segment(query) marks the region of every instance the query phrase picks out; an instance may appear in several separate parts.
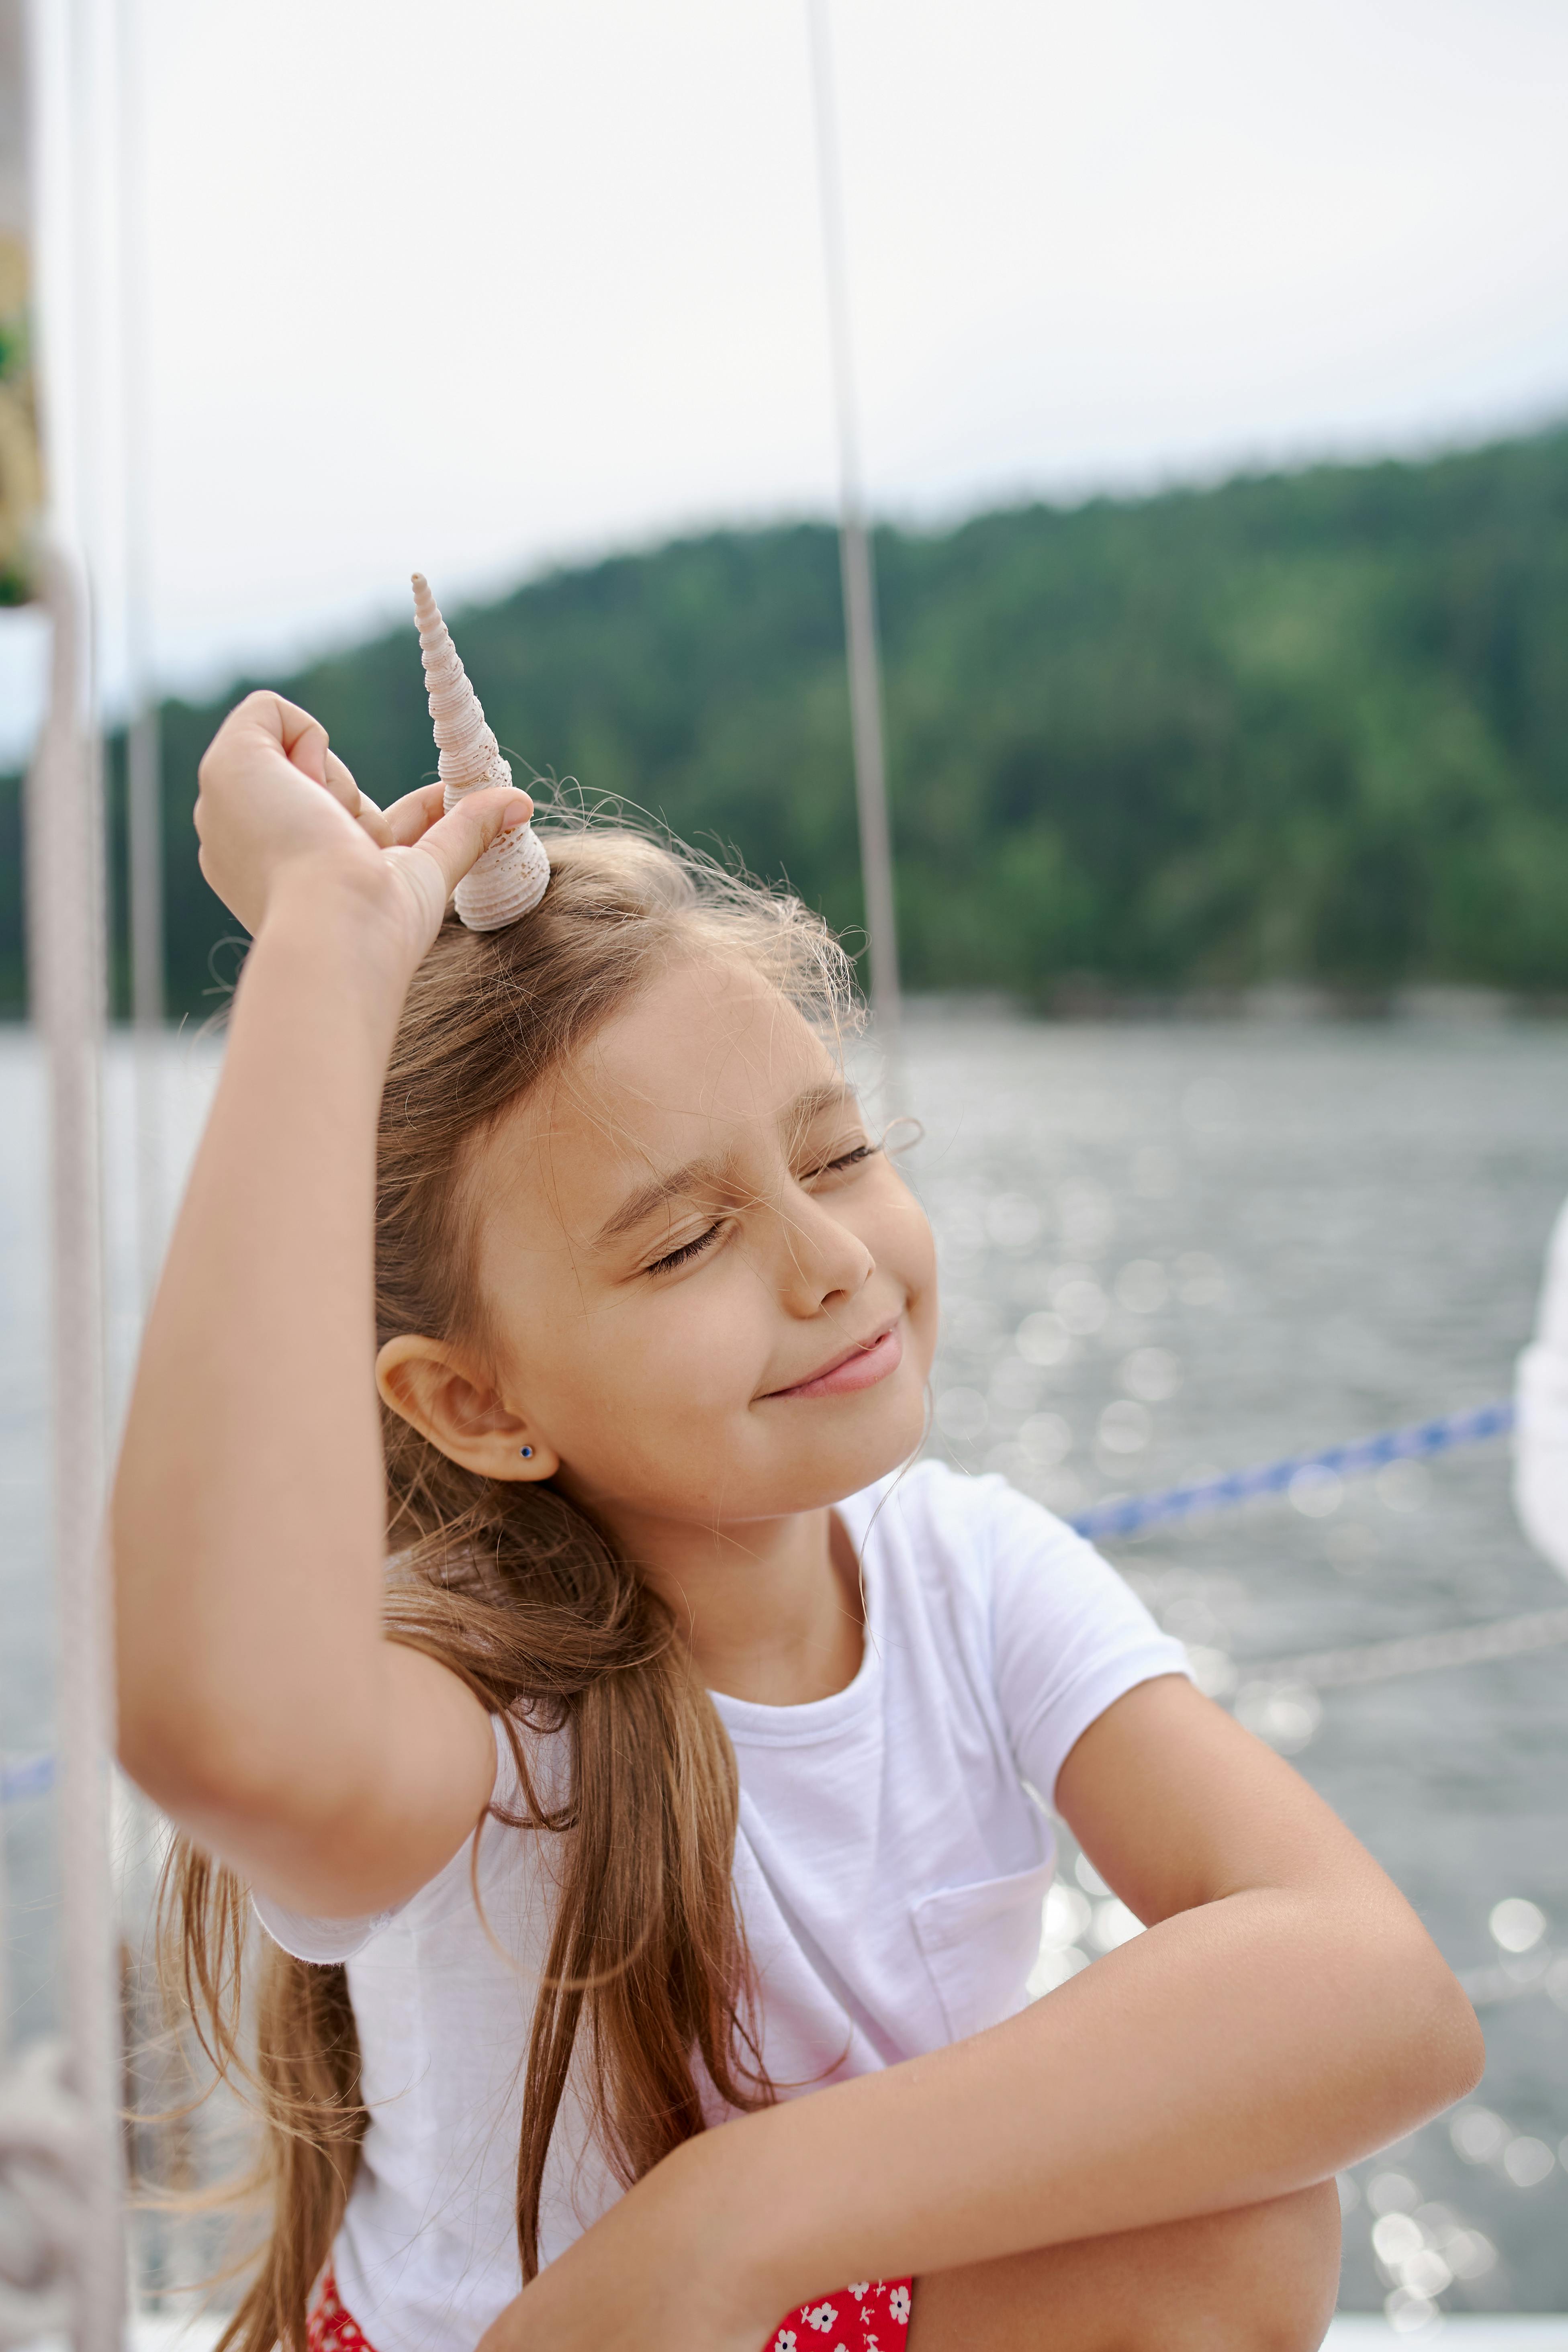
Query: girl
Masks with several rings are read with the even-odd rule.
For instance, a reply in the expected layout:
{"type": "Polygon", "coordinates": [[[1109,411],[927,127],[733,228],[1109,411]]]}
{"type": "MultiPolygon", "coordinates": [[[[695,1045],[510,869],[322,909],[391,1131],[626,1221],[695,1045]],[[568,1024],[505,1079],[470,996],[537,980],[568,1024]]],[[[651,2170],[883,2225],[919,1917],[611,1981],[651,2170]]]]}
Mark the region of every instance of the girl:
{"type": "Polygon", "coordinates": [[[1092,1550],[1002,1482],[908,1465],[920,1444],[938,1312],[930,1229],[849,1095],[830,1043],[847,1004],[844,960],[813,917],[616,830],[552,833],[543,901],[509,929],[470,932],[447,910],[455,886],[531,803],[498,789],[441,814],[438,785],[376,813],[304,711],[256,692],[226,721],[202,765],[202,868],[252,934],[217,1095],[145,1340],[114,1501],[121,1744],[126,1767],[182,1828],[183,1982],[225,2064],[239,2067],[240,1964],[251,1903],[267,1932],[253,2074],[270,2127],[274,2234],[226,2342],[416,2352],[796,2351],[1315,2346],[1335,2301],[1336,2171],[1470,2089],[1482,2062],[1475,2019],[1422,1928],[1384,1875],[1291,1770],[1194,1691],[1173,1645],[1092,1550]],[[1149,1931],[1029,2006],[1054,1806],[1149,1931]]]}

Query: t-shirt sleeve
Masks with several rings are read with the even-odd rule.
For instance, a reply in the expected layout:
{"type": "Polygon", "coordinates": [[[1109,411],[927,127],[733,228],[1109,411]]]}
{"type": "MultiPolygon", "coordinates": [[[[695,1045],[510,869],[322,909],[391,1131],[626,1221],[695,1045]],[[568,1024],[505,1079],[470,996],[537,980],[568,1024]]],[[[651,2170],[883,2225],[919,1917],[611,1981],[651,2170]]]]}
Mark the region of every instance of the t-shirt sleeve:
{"type": "MultiPolygon", "coordinates": [[[[471,1841],[467,1838],[441,1871],[403,1904],[377,1913],[344,1917],[317,1916],[291,1910],[265,1895],[253,1891],[250,1904],[259,1924],[273,1941],[292,1957],[316,1965],[333,1965],[353,1958],[386,1927],[438,1894],[454,1873],[468,1876],[471,1841]]],[[[511,1748],[498,1717],[492,1718],[498,1750],[498,1773],[492,1801],[509,1805],[516,1801],[517,1781],[511,1748]]]]}
{"type": "Polygon", "coordinates": [[[974,1481],[989,1553],[994,1670],[1002,1712],[1020,1774],[1050,1803],[1062,1765],[1080,1737],[1116,1700],[1142,1683],[1171,1674],[1191,1676],[1183,1644],[1162,1633],[1142,1601],[1094,1548],[1050,1513],[995,1476],[974,1481]]]}
{"type": "Polygon", "coordinates": [[[255,1916],[271,1940],[297,1959],[322,1966],[340,1963],[353,1958],[406,1906],[397,1906],[376,1914],[343,1918],[330,1918],[294,1912],[255,1890],[250,1898],[255,1916]]]}

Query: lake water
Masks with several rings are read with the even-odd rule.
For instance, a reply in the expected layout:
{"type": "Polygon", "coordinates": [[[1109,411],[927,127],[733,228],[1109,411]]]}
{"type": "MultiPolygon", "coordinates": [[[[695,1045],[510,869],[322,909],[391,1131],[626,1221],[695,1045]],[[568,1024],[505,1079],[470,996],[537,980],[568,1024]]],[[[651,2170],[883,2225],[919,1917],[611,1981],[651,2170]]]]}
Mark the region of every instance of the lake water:
{"type": "MultiPolygon", "coordinates": [[[[1000,1468],[1059,1509],[1374,1432],[1503,1396],[1531,1321],[1545,1237],[1568,1182],[1568,1028],[1510,1024],[1033,1025],[974,1013],[913,1022],[907,1087],[926,1130],[906,1162],[938,1227],[947,1302],[933,1442],[964,1468],[1000,1468]]],[[[1230,1686],[1406,1889],[1456,1968],[1471,1972],[1502,1958],[1488,1924],[1499,1903],[1522,1897],[1546,1916],[1545,1944],[1568,1950],[1568,1648],[1311,1695],[1248,1692],[1247,1664],[1563,1606],[1568,1592],[1522,1541],[1510,1512],[1506,1453],[1493,1444],[1304,1497],[1314,1515],[1279,1500],[1109,1549],[1219,1688],[1230,1686]]],[[[1568,2013],[1541,1986],[1484,2009],[1489,2074],[1472,2108],[1358,2169],[1347,2192],[1345,2308],[1376,2310],[1394,2281],[1370,2244],[1373,2221],[1413,2213],[1379,2242],[1433,2288],[1446,2311],[1568,2309],[1568,2013]]],[[[28,1039],[0,1034],[0,1746],[14,1755],[48,1744],[51,1709],[45,1499],[39,1067],[28,1039]]],[[[8,1811],[13,2008],[24,2032],[49,2019],[51,1868],[47,1804],[30,1801],[8,1811]]],[[[135,1328],[129,1058],[117,1045],[108,1073],[114,1358],[122,1380],[135,1328]]],[[[1068,1840],[1041,1982],[1067,1972],[1125,1927],[1093,1885],[1082,1886],[1068,1840]]],[[[213,1067],[211,1048],[171,1042],[162,1073],[172,1169],[190,1148],[213,1067]]],[[[1541,1975],[1568,1999],[1568,1969],[1541,1975]]]]}

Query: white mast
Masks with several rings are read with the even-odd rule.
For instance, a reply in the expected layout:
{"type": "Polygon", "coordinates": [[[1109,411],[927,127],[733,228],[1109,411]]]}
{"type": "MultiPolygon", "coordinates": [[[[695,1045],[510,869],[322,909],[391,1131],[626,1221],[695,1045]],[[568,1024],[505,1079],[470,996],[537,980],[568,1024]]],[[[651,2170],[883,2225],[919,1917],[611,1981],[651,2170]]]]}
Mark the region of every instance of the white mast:
{"type": "Polygon", "coordinates": [[[146,73],[138,0],[117,0],[120,83],[118,289],[123,399],[124,571],[128,698],[126,750],[129,932],[133,1050],[138,1271],[142,1305],[149,1305],[163,1247],[163,1161],[161,1050],[165,1015],[165,982],[160,714],[153,665],[149,424],[146,345],[149,295],[147,205],[146,73]]]}
{"type": "MultiPolygon", "coordinates": [[[[49,709],[26,785],[27,909],[31,1004],[47,1062],[54,1570],[58,1633],[57,1722],[63,2062],[45,2078],[35,2063],[22,2093],[0,2098],[0,2148],[46,2145],[77,2206],[69,2269],[69,2333],[77,2352],[122,2352],[126,2290],[121,2193],[121,2063],[115,1900],[110,1864],[110,1621],[104,1533],[105,1427],[101,1155],[99,1099],[104,1004],[104,873],[88,583],[77,548],[85,536],[81,489],[100,473],[90,459],[87,362],[102,350],[89,310],[101,281],[89,265],[95,123],[86,119],[100,91],[89,47],[93,12],[79,0],[29,0],[28,121],[34,292],[51,511],[35,582],[53,624],[49,709]]],[[[0,0],[15,23],[18,0],[0,0]]]]}

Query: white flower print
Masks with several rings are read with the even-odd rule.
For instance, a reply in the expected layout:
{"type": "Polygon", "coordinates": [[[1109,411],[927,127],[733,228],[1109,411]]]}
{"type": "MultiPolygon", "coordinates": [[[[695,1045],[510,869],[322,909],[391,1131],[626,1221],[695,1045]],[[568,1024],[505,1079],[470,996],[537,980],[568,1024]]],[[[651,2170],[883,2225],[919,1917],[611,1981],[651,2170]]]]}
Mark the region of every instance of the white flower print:
{"type": "Polygon", "coordinates": [[[805,2309],[804,2315],[807,2326],[820,2334],[826,2334],[837,2324],[837,2315],[836,2308],[831,2303],[825,2302],[816,2306],[805,2309]]]}
{"type": "Polygon", "coordinates": [[[863,2281],[858,2283],[851,2283],[847,2291],[858,2301],[863,2299],[868,2290],[869,2281],[863,2281]]]}
{"type": "Polygon", "coordinates": [[[889,2310],[896,2322],[901,2326],[907,2326],[911,2307],[910,2292],[906,2286],[900,2284],[892,2289],[889,2295],[889,2310]]]}
{"type": "Polygon", "coordinates": [[[794,2330],[781,2328],[776,2336],[773,2352],[797,2352],[797,2339],[794,2330]]]}

